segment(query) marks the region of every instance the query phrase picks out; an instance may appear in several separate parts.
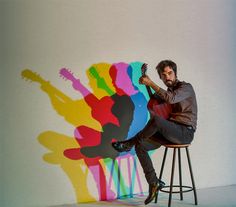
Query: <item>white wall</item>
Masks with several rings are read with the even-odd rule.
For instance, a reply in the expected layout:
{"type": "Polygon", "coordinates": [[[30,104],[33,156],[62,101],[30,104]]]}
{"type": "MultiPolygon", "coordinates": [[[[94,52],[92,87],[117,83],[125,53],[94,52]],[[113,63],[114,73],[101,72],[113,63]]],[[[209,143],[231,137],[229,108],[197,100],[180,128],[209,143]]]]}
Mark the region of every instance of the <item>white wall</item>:
{"type": "MultiPolygon", "coordinates": [[[[36,83],[29,84],[22,80],[20,74],[23,69],[30,68],[49,80],[62,91],[75,98],[79,96],[71,88],[69,84],[65,84],[59,77],[58,70],[64,66],[72,68],[83,81],[87,82],[85,70],[94,63],[105,62],[112,63],[121,61],[126,62],[140,61],[149,63],[151,69],[161,60],[169,58],[177,62],[179,71],[178,75],[180,80],[184,80],[193,84],[198,98],[199,112],[198,128],[191,151],[193,165],[197,187],[202,188],[236,184],[235,153],[236,143],[235,122],[236,116],[235,107],[236,101],[234,80],[236,76],[234,60],[235,60],[236,44],[234,39],[236,35],[235,26],[236,15],[233,10],[236,5],[236,1],[206,0],[194,1],[180,0],[176,1],[136,0],[123,1],[119,0],[69,0],[32,1],[28,0],[0,0],[2,27],[1,48],[3,52],[1,66],[1,103],[1,151],[1,160],[1,187],[4,192],[5,206],[44,206],[76,202],[73,189],[67,177],[58,166],[51,165],[43,161],[42,157],[46,150],[37,142],[37,136],[44,131],[51,130],[73,136],[73,127],[66,123],[53,109],[47,96],[40,91],[36,83]]],[[[159,80],[153,69],[148,73],[159,80]]]]}

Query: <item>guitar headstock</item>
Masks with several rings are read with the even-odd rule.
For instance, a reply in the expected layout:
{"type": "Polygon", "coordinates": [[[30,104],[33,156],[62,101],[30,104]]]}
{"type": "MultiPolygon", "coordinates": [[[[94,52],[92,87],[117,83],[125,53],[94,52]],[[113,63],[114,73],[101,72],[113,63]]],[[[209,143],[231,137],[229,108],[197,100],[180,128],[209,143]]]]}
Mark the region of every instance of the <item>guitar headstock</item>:
{"type": "MultiPolygon", "coordinates": [[[[141,68],[141,70],[142,76],[146,76],[147,66],[147,65],[148,64],[144,63],[141,68]]],[[[150,87],[148,86],[146,86],[146,88],[150,98],[152,97],[152,92],[150,87]]]]}
{"type": "Polygon", "coordinates": [[[141,68],[142,76],[145,76],[146,74],[147,69],[147,65],[148,64],[144,63],[141,68]]]}
{"type": "Polygon", "coordinates": [[[83,86],[80,81],[80,80],[75,77],[73,73],[73,72],[66,68],[61,68],[63,69],[60,69],[59,73],[62,78],[66,80],[70,80],[72,83],[73,88],[79,91],[81,91],[83,87],[83,86]]]}
{"type": "Polygon", "coordinates": [[[42,84],[47,83],[47,81],[43,79],[40,75],[35,72],[31,71],[30,69],[26,69],[22,71],[21,74],[21,75],[24,79],[32,81],[41,83],[42,84]]]}
{"type": "Polygon", "coordinates": [[[66,68],[61,68],[63,69],[60,69],[59,73],[60,75],[63,79],[68,80],[75,81],[76,79],[73,73],[73,72],[66,68]]]}

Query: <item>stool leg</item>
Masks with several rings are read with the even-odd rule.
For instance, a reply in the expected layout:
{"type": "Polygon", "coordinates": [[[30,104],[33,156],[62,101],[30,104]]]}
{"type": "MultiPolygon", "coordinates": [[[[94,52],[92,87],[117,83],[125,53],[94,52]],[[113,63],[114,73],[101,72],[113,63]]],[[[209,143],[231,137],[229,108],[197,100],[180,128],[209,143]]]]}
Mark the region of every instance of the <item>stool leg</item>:
{"type": "Polygon", "coordinates": [[[173,186],[174,174],[175,164],[176,152],[176,148],[173,149],[173,153],[172,168],[171,176],[170,187],[169,198],[168,207],[172,206],[171,205],[172,194],[173,186]]]}
{"type": "MultiPolygon", "coordinates": [[[[166,147],[165,149],[163,158],[160,172],[159,177],[160,181],[161,180],[163,172],[166,159],[168,148],[166,147]]],[[[157,194],[155,198],[155,203],[157,203],[158,196],[159,192],[157,192],[157,194]]]]}
{"type": "Polygon", "coordinates": [[[118,158],[118,184],[117,189],[118,187],[117,192],[117,198],[120,198],[120,188],[121,178],[120,165],[120,158],[118,158]]]}
{"type": "Polygon", "coordinates": [[[163,159],[160,172],[159,178],[161,181],[163,172],[164,168],[166,159],[168,149],[166,146],[163,159]]]}
{"type": "Polygon", "coordinates": [[[133,190],[132,185],[131,170],[130,161],[131,157],[128,157],[127,160],[128,172],[129,184],[130,192],[129,193],[132,198],[133,196],[133,190]]]}
{"type": "Polygon", "coordinates": [[[186,147],[186,152],[188,160],[189,167],[191,178],[193,189],[194,193],[195,205],[198,205],[197,196],[195,184],[192,170],[191,162],[189,152],[188,147],[186,147]]]}
{"type": "Polygon", "coordinates": [[[181,158],[181,150],[182,149],[178,148],[178,154],[179,168],[179,178],[180,192],[180,200],[183,200],[182,183],[182,173],[181,158]]]}

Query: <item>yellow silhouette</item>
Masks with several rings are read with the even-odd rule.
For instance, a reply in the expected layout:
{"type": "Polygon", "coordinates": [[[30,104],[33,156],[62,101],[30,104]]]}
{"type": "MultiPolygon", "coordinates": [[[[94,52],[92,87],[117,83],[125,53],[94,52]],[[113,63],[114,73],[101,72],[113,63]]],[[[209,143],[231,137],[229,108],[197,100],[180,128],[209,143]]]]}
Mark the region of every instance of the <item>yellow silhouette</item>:
{"type": "Polygon", "coordinates": [[[85,164],[83,160],[71,160],[65,157],[63,153],[65,149],[70,148],[74,148],[72,147],[78,146],[78,144],[73,137],[71,137],[51,131],[48,131],[41,133],[38,137],[39,142],[50,151],[50,152],[44,155],[43,158],[45,161],[51,164],[59,165],[67,175],[71,182],[75,191],[76,196],[78,204],[80,202],[94,201],[96,200],[90,193],[87,186],[88,167],[83,170],[85,165],[85,164]]]}
{"type": "MultiPolygon", "coordinates": [[[[51,152],[44,155],[44,160],[49,163],[54,164],[59,164],[69,178],[75,190],[77,200],[78,204],[80,202],[94,201],[96,200],[88,191],[87,185],[88,167],[84,172],[83,170],[84,166],[86,166],[83,159],[74,161],[67,158],[63,155],[64,150],[70,148],[76,148],[80,147],[78,143],[73,137],[69,137],[65,135],[50,131],[48,131],[40,134],[38,138],[39,142],[45,147],[49,149],[51,152]]],[[[67,96],[59,90],[50,84],[50,82],[45,80],[37,74],[28,69],[22,71],[22,75],[25,79],[40,83],[41,85],[41,90],[47,93],[51,101],[53,108],[61,115],[65,118],[65,120],[75,126],[84,125],[101,131],[101,126],[99,122],[93,119],[91,115],[91,110],[86,103],[82,100],[73,100],[67,96]]]]}

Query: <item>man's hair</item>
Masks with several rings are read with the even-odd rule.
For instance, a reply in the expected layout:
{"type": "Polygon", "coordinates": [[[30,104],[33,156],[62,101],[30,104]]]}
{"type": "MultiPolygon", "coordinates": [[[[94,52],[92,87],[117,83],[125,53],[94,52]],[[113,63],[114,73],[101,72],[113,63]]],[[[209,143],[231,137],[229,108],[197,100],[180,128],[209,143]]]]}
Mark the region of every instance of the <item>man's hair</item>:
{"type": "Polygon", "coordinates": [[[164,60],[160,62],[159,62],[157,66],[156,67],[158,73],[160,78],[161,78],[161,74],[164,70],[165,67],[169,66],[174,72],[177,77],[177,67],[176,63],[172,62],[174,61],[168,60],[164,60]]]}

